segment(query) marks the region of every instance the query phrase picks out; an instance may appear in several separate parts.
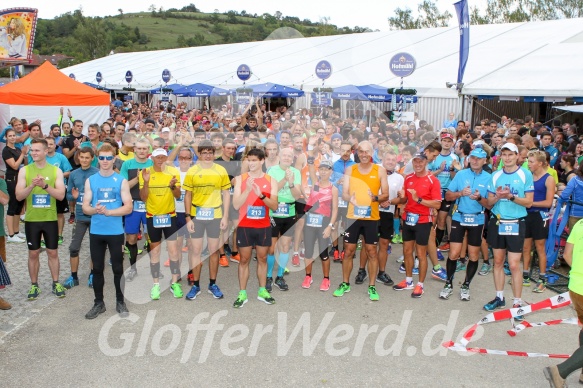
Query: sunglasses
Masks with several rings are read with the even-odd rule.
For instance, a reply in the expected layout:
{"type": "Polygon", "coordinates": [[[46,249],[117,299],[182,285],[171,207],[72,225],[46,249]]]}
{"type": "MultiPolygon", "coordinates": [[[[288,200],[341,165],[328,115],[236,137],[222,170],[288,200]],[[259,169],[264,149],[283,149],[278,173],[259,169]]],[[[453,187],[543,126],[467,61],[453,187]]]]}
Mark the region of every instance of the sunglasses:
{"type": "Polygon", "coordinates": [[[98,156],[98,160],[103,161],[105,160],[110,161],[114,159],[114,156],[98,156]]]}

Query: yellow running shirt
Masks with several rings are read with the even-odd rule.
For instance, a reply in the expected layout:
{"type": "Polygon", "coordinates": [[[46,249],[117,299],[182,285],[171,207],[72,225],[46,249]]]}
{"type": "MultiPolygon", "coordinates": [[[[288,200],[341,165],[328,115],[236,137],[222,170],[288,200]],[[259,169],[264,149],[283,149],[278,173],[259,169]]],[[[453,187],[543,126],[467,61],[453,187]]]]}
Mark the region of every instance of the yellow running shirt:
{"type": "Polygon", "coordinates": [[[223,217],[222,210],[222,190],[229,190],[231,186],[230,180],[227,172],[225,168],[215,163],[211,168],[203,169],[198,163],[189,169],[185,178],[183,186],[185,190],[192,192],[192,203],[190,209],[191,218],[197,218],[197,208],[215,209],[210,212],[213,213],[214,219],[220,219],[223,217]]]}
{"type": "MultiPolygon", "coordinates": [[[[150,173],[149,190],[149,194],[146,203],[146,211],[148,219],[154,215],[172,214],[170,215],[175,216],[175,203],[173,195],[169,185],[173,177],[177,178],[176,187],[180,187],[180,174],[178,169],[167,165],[162,172],[155,172],[153,166],[148,168],[150,173]]],[[[142,174],[139,174],[139,189],[143,188],[144,182],[142,174]]]]}

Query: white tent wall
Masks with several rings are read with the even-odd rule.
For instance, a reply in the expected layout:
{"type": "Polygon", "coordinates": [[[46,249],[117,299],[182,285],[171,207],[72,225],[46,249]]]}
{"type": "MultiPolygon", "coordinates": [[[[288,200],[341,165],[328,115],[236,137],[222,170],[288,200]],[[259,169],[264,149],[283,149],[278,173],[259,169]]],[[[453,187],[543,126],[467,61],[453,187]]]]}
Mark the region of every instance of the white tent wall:
{"type": "MultiPolygon", "coordinates": [[[[0,127],[5,128],[12,117],[24,118],[30,123],[40,118],[42,131],[46,136],[49,132],[50,126],[56,123],[59,115],[60,106],[32,106],[0,104],[0,127]]],[[[96,123],[100,125],[110,116],[108,106],[69,106],[64,109],[70,109],[74,119],[81,119],[84,123],[84,133],[86,133],[88,125],[92,123],[96,123]]],[[[65,113],[64,121],[69,121],[65,113]]]]}

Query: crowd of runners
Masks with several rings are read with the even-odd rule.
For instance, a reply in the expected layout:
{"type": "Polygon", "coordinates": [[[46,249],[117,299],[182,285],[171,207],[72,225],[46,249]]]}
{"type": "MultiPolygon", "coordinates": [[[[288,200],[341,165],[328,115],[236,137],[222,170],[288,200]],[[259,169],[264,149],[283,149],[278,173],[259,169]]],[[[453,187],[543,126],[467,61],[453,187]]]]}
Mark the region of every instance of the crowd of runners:
{"type": "MultiPolygon", "coordinates": [[[[521,306],[524,286],[539,294],[546,290],[546,264],[545,247],[551,214],[557,197],[583,202],[583,138],[573,123],[536,123],[532,118],[483,120],[474,123],[458,121],[453,113],[434,126],[422,120],[398,124],[369,111],[359,117],[342,118],[336,109],[315,112],[280,107],[271,112],[256,100],[238,114],[227,104],[216,110],[188,110],[184,104],[155,107],[118,101],[111,104],[111,118],[100,125],[88,123],[62,108],[50,130],[41,130],[42,123],[13,118],[0,137],[6,144],[1,155],[6,165],[5,183],[0,180],[0,203],[7,206],[6,243],[26,243],[31,284],[27,298],[35,301],[42,291],[38,281],[40,252],[46,250],[54,295],[64,297],[67,289],[80,285],[79,269],[91,268],[87,284],[94,289],[95,301],[85,318],[92,319],[104,312],[104,270],[109,262],[113,270],[117,313],[128,316],[122,285],[140,276],[152,277],[151,300],[159,300],[161,296],[162,266],[170,267],[170,290],[175,298],[196,299],[204,287],[214,298],[224,298],[219,285],[221,266],[238,265],[239,292],[232,305],[238,309],[248,302],[247,288],[251,263],[256,260],[257,299],[268,304],[276,303],[271,290],[309,289],[316,279],[319,290],[341,298],[353,285],[368,282],[368,296],[372,302],[380,299],[377,283],[398,291],[409,291],[413,298],[423,297],[427,275],[445,284],[436,297],[447,300],[456,292],[461,300],[469,301],[472,279],[493,273],[494,284],[491,301],[482,300],[484,310],[521,306]],[[71,274],[60,281],[59,245],[68,242],[71,274]],[[393,282],[387,271],[387,263],[396,261],[403,278],[393,282]],[[88,231],[91,259],[80,257],[81,244],[88,231]],[[538,257],[539,275],[534,281],[529,276],[533,253],[538,257]],[[291,267],[304,267],[303,279],[285,275],[291,267]],[[330,282],[330,271],[342,272],[342,282],[335,288],[330,282]],[[455,291],[453,280],[457,272],[466,270],[461,287],[455,291]],[[149,273],[138,273],[136,261],[149,260],[149,273]],[[73,227],[72,236],[63,236],[66,212],[73,227]],[[392,257],[392,244],[403,244],[403,257],[392,257]],[[504,291],[509,275],[512,297],[508,303],[504,291]],[[203,266],[208,266],[208,282],[201,280],[203,266]],[[188,264],[188,273],[182,273],[183,260],[188,264]],[[359,266],[353,279],[354,259],[359,266]]],[[[575,205],[567,216],[570,231],[583,216],[583,206],[575,205]]],[[[11,308],[2,298],[0,308],[11,308]]]]}

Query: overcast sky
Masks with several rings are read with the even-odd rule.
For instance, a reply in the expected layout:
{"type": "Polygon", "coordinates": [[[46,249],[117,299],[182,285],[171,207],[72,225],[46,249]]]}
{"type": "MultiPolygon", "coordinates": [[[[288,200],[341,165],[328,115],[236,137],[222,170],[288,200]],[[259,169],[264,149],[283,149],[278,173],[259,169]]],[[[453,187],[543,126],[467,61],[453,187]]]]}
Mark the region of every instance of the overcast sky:
{"type": "MultiPolygon", "coordinates": [[[[158,9],[161,5],[164,9],[173,8],[180,8],[193,2],[202,12],[213,12],[217,9],[221,12],[232,10],[261,14],[265,12],[272,14],[279,10],[285,16],[293,16],[318,22],[322,17],[330,17],[330,23],[342,27],[347,26],[351,27],[358,26],[385,31],[389,29],[387,18],[392,15],[395,8],[399,7],[403,8],[408,6],[416,11],[418,1],[412,0],[363,0],[351,2],[332,0],[302,0],[273,2],[252,0],[244,2],[232,0],[163,0],[132,1],[106,0],[60,0],[56,1],[38,0],[26,0],[26,6],[39,9],[39,18],[49,19],[59,15],[82,7],[84,16],[105,16],[118,14],[118,9],[122,8],[125,13],[147,11],[150,4],[154,4],[158,9]]],[[[437,5],[441,11],[448,10],[455,16],[454,0],[437,0],[437,5]]],[[[470,4],[482,3],[487,0],[472,0],[470,4]]],[[[455,25],[454,19],[449,25],[455,25]]]]}

